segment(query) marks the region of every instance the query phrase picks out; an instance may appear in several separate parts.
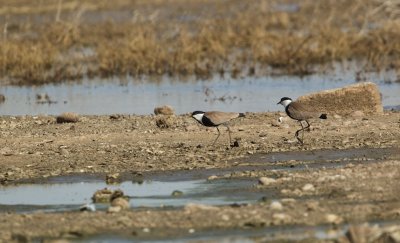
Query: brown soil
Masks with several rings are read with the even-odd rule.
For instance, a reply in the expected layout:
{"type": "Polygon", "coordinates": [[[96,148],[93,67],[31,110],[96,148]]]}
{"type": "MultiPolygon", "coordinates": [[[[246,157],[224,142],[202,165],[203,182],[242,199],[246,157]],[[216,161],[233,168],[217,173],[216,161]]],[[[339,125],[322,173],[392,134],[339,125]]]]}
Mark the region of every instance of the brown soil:
{"type": "MultiPolygon", "coordinates": [[[[301,147],[293,137],[299,125],[287,119],[281,124],[276,121],[280,116],[287,117],[282,113],[248,113],[247,117],[235,120],[231,127],[233,137],[240,145],[228,150],[228,137],[223,127],[221,137],[214,147],[210,146],[217,133],[215,128],[208,129],[200,126],[187,115],[170,117],[161,130],[155,123],[163,116],[84,116],[76,123],[56,124],[56,117],[0,117],[0,181],[4,185],[62,175],[119,172],[126,173],[208,169],[213,168],[239,168],[248,164],[250,155],[278,151],[298,151],[324,149],[369,148],[400,148],[400,112],[386,112],[382,115],[363,117],[332,117],[325,121],[312,122],[311,131],[305,133],[305,145],[301,147]]],[[[375,163],[348,164],[340,168],[326,168],[292,171],[275,171],[255,170],[251,173],[243,173],[238,176],[266,176],[278,179],[272,185],[258,186],[257,190],[277,190],[282,198],[292,198],[288,200],[281,199],[283,209],[278,211],[270,208],[270,202],[237,207],[224,206],[218,207],[188,206],[180,210],[130,210],[123,213],[109,214],[104,212],[88,213],[70,212],[66,213],[0,214],[0,241],[28,239],[39,237],[65,237],[87,235],[109,232],[141,236],[143,227],[160,235],[182,230],[232,229],[278,225],[317,225],[325,223],[355,223],[376,220],[400,220],[399,188],[400,184],[400,162],[394,154],[375,163]],[[302,188],[307,184],[313,184],[313,188],[302,188]]]]}

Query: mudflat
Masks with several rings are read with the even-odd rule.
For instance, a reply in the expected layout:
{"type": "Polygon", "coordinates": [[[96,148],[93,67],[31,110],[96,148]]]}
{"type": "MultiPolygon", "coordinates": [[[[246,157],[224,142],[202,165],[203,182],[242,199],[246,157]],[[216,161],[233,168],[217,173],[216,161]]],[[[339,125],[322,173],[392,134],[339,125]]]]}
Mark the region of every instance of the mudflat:
{"type": "Polygon", "coordinates": [[[310,131],[304,133],[304,146],[299,145],[293,135],[300,125],[286,117],[283,112],[267,113],[247,113],[245,118],[236,119],[231,123],[232,137],[237,146],[228,148],[228,134],[222,126],[221,135],[215,146],[210,146],[217,135],[216,129],[202,127],[188,115],[163,116],[114,115],[110,116],[81,116],[78,122],[58,124],[54,116],[42,116],[0,117],[0,181],[3,186],[24,183],[46,182],[48,178],[60,176],[94,174],[105,178],[106,174],[119,172],[127,178],[139,174],[147,176],[180,172],[201,175],[205,170],[214,169],[213,179],[226,178],[275,178],[267,183],[256,184],[248,190],[275,191],[279,205],[267,200],[244,205],[219,206],[189,205],[176,209],[131,209],[120,213],[92,212],[34,213],[28,214],[0,213],[0,241],[28,239],[65,238],[110,233],[141,237],[149,231],[158,236],[184,234],[194,229],[198,231],[226,229],[266,228],[274,225],[293,226],[298,225],[351,224],[375,221],[400,220],[400,208],[398,191],[400,180],[400,112],[386,111],[381,115],[369,115],[357,114],[347,117],[333,116],[324,121],[312,121],[310,131]],[[300,160],[267,161],[258,159],[274,152],[309,152],[325,150],[342,151],[359,147],[365,151],[388,148],[390,152],[371,160],[361,154],[356,158],[357,163],[349,162],[345,155],[335,161],[339,166],[330,167],[322,166],[313,168],[314,161],[307,161],[306,169],[289,171],[285,170],[266,170],[263,166],[272,162],[281,168],[306,164],[300,160]],[[285,117],[281,123],[279,117],[285,117]]]}

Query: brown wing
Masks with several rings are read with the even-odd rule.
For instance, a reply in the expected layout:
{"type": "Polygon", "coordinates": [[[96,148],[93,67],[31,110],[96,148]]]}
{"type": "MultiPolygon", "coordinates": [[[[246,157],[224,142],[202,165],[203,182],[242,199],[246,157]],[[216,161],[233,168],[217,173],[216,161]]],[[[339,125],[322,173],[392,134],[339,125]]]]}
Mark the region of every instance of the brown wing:
{"type": "Polygon", "coordinates": [[[239,113],[231,112],[209,111],[211,112],[205,112],[205,114],[204,114],[210,121],[216,125],[219,125],[227,122],[231,120],[232,119],[239,117],[239,113]]]}
{"type": "Polygon", "coordinates": [[[312,118],[317,118],[321,115],[319,114],[321,113],[310,110],[310,108],[305,106],[298,102],[292,102],[287,108],[288,115],[292,118],[298,120],[304,120],[312,118]]]}

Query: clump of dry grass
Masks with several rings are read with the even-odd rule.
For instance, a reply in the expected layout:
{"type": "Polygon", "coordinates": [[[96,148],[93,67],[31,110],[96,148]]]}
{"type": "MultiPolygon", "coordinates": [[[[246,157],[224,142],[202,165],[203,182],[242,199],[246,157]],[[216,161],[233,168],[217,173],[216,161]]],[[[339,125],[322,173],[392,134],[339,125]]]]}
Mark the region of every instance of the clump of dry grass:
{"type": "Polygon", "coordinates": [[[65,112],[56,117],[56,122],[59,123],[75,123],[79,121],[79,115],[75,113],[71,112],[65,112]]]}
{"type": "Polygon", "coordinates": [[[26,0],[18,0],[6,7],[0,7],[0,16],[8,15],[0,43],[0,76],[18,84],[53,82],[80,78],[84,76],[145,75],[165,75],[180,76],[193,75],[203,78],[211,77],[214,73],[237,75],[260,75],[278,70],[284,73],[304,75],[315,71],[315,65],[350,59],[367,59],[370,68],[399,68],[400,64],[397,60],[400,54],[400,45],[397,41],[400,34],[399,7],[390,5],[391,1],[368,0],[362,1],[329,0],[321,2],[308,0],[302,1],[274,1],[258,0],[249,2],[236,0],[228,1],[194,0],[189,2],[181,0],[162,1],[156,0],[131,2],[126,0],[118,0],[114,2],[89,0],[82,3],[76,0],[41,1],[41,6],[26,0]],[[40,21],[20,22],[20,16],[42,16],[40,21]],[[108,19],[102,19],[104,11],[111,12],[108,19]],[[123,13],[127,13],[125,17],[119,17],[123,13]]]}

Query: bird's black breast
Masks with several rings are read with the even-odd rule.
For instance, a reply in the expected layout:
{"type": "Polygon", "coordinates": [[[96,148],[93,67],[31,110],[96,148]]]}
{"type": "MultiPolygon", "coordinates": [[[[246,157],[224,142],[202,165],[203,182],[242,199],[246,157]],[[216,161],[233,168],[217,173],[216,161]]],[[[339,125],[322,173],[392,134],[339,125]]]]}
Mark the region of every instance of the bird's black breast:
{"type": "Polygon", "coordinates": [[[291,118],[295,120],[300,120],[302,119],[298,119],[300,118],[294,115],[296,114],[294,114],[289,111],[289,107],[292,105],[290,104],[286,106],[285,109],[286,114],[291,118]]]}
{"type": "Polygon", "coordinates": [[[202,118],[202,124],[205,126],[211,127],[216,126],[208,117],[204,116],[202,118]]]}

